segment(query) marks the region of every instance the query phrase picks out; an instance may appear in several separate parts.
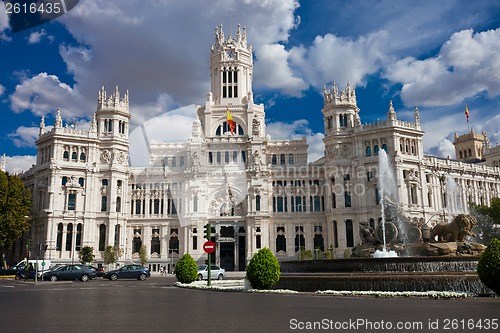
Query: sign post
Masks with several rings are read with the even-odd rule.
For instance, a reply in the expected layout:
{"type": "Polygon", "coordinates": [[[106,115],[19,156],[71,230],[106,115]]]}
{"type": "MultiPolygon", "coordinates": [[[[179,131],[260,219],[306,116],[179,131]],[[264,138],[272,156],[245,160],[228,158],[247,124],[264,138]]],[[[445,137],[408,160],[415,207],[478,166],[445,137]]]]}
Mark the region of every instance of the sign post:
{"type": "Polygon", "coordinates": [[[206,253],[208,253],[208,273],[207,286],[211,286],[211,255],[210,255],[215,249],[215,245],[211,240],[211,225],[212,224],[208,223],[203,227],[205,228],[204,233],[205,238],[208,241],[204,243],[203,248],[206,253]]]}

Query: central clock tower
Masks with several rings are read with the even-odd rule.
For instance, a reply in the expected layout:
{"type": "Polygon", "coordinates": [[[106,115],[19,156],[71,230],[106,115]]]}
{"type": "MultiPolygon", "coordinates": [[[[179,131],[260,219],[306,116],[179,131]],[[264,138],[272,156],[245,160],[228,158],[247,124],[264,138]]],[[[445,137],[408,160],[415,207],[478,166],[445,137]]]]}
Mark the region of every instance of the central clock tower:
{"type": "Polygon", "coordinates": [[[246,100],[248,93],[252,91],[252,45],[247,43],[246,30],[239,25],[236,34],[236,39],[229,36],[225,38],[222,25],[215,29],[215,43],[211,49],[211,89],[214,105],[237,104],[244,104],[246,100]]]}

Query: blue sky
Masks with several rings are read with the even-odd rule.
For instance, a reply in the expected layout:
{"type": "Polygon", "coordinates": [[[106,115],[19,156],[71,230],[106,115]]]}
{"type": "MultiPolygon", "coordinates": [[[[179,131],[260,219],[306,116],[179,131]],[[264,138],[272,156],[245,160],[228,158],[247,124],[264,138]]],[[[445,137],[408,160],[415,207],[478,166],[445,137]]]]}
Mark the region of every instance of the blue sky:
{"type": "MultiPolygon", "coordinates": [[[[61,108],[64,123],[74,123],[77,127],[86,128],[96,108],[97,94],[103,84],[110,93],[117,84],[122,91],[129,89],[133,126],[173,109],[191,104],[204,104],[209,87],[209,50],[214,41],[214,27],[223,24],[225,33],[234,35],[238,23],[246,27],[249,42],[254,46],[254,100],[266,106],[267,130],[274,138],[296,138],[306,134],[312,159],[322,156],[322,89],[335,81],[342,89],[348,81],[355,86],[362,123],[369,123],[385,117],[391,99],[400,119],[412,120],[414,106],[418,104],[424,132],[424,149],[427,154],[453,157],[453,134],[467,131],[464,110],[467,102],[470,112],[470,124],[477,131],[486,131],[493,146],[500,141],[500,3],[496,1],[353,1],[299,1],[287,0],[203,1],[199,0],[183,1],[83,0],[70,12],[54,21],[22,32],[12,33],[2,2],[0,6],[0,111],[3,115],[0,130],[0,154],[7,154],[7,171],[18,172],[28,169],[34,161],[36,140],[41,116],[45,116],[47,125],[52,125],[57,108],[61,108]]],[[[186,119],[186,136],[191,129],[186,119]]]]}

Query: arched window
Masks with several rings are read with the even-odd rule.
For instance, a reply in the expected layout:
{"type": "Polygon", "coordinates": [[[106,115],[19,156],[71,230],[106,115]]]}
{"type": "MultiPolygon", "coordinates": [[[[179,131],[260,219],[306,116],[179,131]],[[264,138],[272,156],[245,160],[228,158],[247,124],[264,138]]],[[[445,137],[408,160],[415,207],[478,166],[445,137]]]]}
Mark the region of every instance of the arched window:
{"type": "Polygon", "coordinates": [[[82,177],[80,177],[78,181],[81,187],[84,187],[84,178],[82,177]]]}
{"type": "Polygon", "coordinates": [[[365,155],[368,156],[372,155],[371,154],[371,147],[369,146],[367,146],[365,151],[365,155]]]}
{"type": "Polygon", "coordinates": [[[382,144],[382,148],[386,153],[387,151],[387,144],[383,143],[385,144],[382,144]]]}
{"type": "Polygon", "coordinates": [[[347,247],[353,247],[354,245],[354,233],[353,224],[352,220],[348,219],[345,223],[346,231],[346,242],[347,247]]]}
{"type": "Polygon", "coordinates": [[[101,199],[101,212],[103,212],[107,211],[107,196],[102,196],[101,199]]]}
{"type": "Polygon", "coordinates": [[[62,243],[63,229],[63,224],[61,223],[59,223],[57,229],[56,247],[56,251],[61,251],[62,247],[62,243]]]}
{"type": "Polygon", "coordinates": [[[379,151],[379,147],[380,146],[376,145],[374,147],[374,154],[377,155],[378,155],[379,151]]]}
{"type": "Polygon", "coordinates": [[[277,165],[277,158],[276,154],[272,154],[272,165],[277,165]]]}
{"type": "Polygon", "coordinates": [[[182,167],[184,166],[184,156],[180,156],[179,159],[179,166],[182,167]]]}
{"type": "Polygon", "coordinates": [[[134,236],[132,242],[132,253],[137,253],[139,252],[142,245],[141,229],[134,229],[134,236]]]}
{"type": "Polygon", "coordinates": [[[62,184],[63,186],[66,185],[67,181],[68,181],[68,177],[67,176],[63,176],[62,179],[62,184]]]}
{"type": "Polygon", "coordinates": [[[324,252],[324,239],[322,234],[315,234],[314,239],[314,248],[315,250],[318,249],[323,252],[324,252]]]}
{"type": "MultiPolygon", "coordinates": [[[[230,127],[227,123],[227,120],[217,127],[215,135],[218,136],[220,136],[225,135],[230,133],[230,127]]],[[[235,122],[235,131],[234,135],[242,136],[245,134],[241,125],[235,122]]]]}
{"type": "Polygon", "coordinates": [[[70,222],[67,226],[66,243],[65,250],[67,251],[71,251],[71,248],[73,236],[73,224],[71,223],[70,222]]]}
{"type": "Polygon", "coordinates": [[[66,160],[70,159],[69,158],[69,152],[68,151],[64,151],[63,155],[63,159],[66,160]]]}
{"type": "Polygon", "coordinates": [[[121,212],[121,197],[117,197],[116,200],[116,212],[121,212]]]}
{"type": "Polygon", "coordinates": [[[152,232],[153,235],[151,239],[151,251],[150,253],[152,254],[157,253],[155,254],[160,254],[160,244],[159,229],[153,229],[152,232]]]}
{"type": "Polygon", "coordinates": [[[76,161],[77,159],[77,152],[72,152],[72,160],[76,161]]]}
{"type": "Polygon", "coordinates": [[[84,162],[86,160],[86,156],[84,152],[83,151],[80,155],[80,161],[84,162]]]}
{"type": "Polygon", "coordinates": [[[285,156],[285,154],[280,154],[280,164],[283,165],[286,163],[285,156]]]}
{"type": "Polygon", "coordinates": [[[76,251],[80,251],[81,250],[82,238],[82,223],[78,223],[77,225],[76,240],[76,245],[75,249],[76,251]]]}
{"type": "Polygon", "coordinates": [[[117,225],[115,225],[114,243],[114,246],[118,247],[119,245],[120,247],[120,235],[121,227],[118,223],[117,225]]]}

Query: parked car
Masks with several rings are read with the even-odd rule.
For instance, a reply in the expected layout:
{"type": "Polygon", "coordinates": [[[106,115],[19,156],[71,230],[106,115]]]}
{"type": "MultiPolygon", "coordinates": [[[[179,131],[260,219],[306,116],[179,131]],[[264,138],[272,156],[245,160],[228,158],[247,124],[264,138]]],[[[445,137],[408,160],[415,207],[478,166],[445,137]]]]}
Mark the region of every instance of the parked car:
{"type": "MultiPolygon", "coordinates": [[[[220,280],[224,279],[225,275],[225,269],[219,267],[219,266],[215,265],[211,265],[211,278],[220,280]]],[[[198,266],[198,280],[207,280],[208,278],[208,265],[202,265],[198,266]]]]}
{"type": "Polygon", "coordinates": [[[104,269],[102,267],[98,267],[87,265],[85,266],[87,267],[94,270],[96,274],[96,277],[102,277],[104,273],[104,269]]]}
{"type": "Polygon", "coordinates": [[[98,276],[94,270],[83,265],[66,265],[64,266],[60,266],[55,269],[44,272],[43,277],[44,280],[49,280],[54,282],[58,280],[80,280],[84,282],[88,281],[90,279],[94,279],[98,276]]]}
{"type": "Polygon", "coordinates": [[[106,278],[110,280],[116,280],[120,278],[135,278],[142,281],[151,276],[149,269],[143,266],[139,265],[132,264],[130,265],[125,265],[118,269],[106,272],[103,274],[103,278],[106,278]]]}

